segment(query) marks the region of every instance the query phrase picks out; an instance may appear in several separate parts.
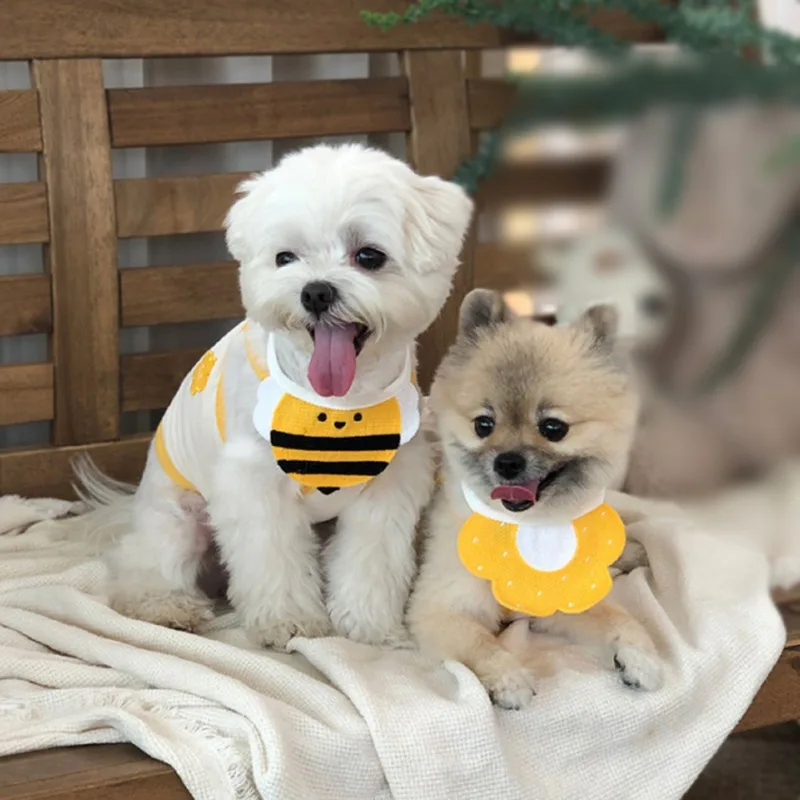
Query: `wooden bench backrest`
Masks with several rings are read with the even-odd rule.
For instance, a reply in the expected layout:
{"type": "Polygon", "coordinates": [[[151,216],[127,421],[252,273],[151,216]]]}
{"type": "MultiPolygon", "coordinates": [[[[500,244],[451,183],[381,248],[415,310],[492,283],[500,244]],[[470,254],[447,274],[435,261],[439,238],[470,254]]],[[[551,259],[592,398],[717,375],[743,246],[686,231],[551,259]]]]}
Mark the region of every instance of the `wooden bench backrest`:
{"type": "MultiPolygon", "coordinates": [[[[114,180],[111,149],[289,138],[321,135],[406,132],[410,162],[422,173],[449,176],[469,151],[476,132],[497,124],[510,100],[502,85],[465,75],[463,50],[502,46],[498,32],[441,18],[384,33],[361,22],[361,9],[399,8],[386,0],[153,0],[5,0],[0,6],[0,59],[30,61],[32,89],[0,92],[0,151],[40,154],[39,181],[0,185],[0,244],[43,243],[45,274],[0,277],[0,335],[49,333],[51,348],[48,362],[0,367],[0,426],[51,419],[53,440],[48,448],[0,452],[0,494],[69,495],[70,459],[79,451],[89,452],[103,468],[120,479],[135,480],[141,472],[148,437],[120,438],[120,419],[123,412],[163,409],[199,352],[182,350],[119,357],[119,328],[226,318],[241,314],[234,262],[119,270],[118,240],[220,230],[240,173],[114,180]],[[102,58],[399,51],[403,67],[401,77],[240,85],[105,89],[102,58]]],[[[452,299],[421,347],[421,377],[427,380],[453,335],[458,303],[478,274],[489,275],[498,256],[493,247],[468,243],[452,299]]],[[[575,184],[563,171],[542,169],[487,184],[482,201],[488,207],[518,190],[541,200],[568,195],[575,184]]],[[[589,172],[589,191],[600,191],[604,167],[589,172]]],[[[587,191],[585,169],[577,191],[587,191]]]]}

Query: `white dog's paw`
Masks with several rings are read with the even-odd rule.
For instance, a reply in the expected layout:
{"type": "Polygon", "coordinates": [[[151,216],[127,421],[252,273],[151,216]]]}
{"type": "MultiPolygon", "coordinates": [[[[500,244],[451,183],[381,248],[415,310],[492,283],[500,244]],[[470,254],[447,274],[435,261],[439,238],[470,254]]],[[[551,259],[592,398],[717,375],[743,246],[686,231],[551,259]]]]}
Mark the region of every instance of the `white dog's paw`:
{"type": "Polygon", "coordinates": [[[398,628],[387,631],[374,631],[362,638],[350,637],[356,641],[359,641],[366,644],[392,649],[414,649],[415,645],[406,630],[402,628],[398,628]]]}
{"type": "Polygon", "coordinates": [[[377,642],[378,645],[386,648],[402,650],[416,649],[418,647],[405,628],[400,628],[386,633],[381,641],[377,642]]]}
{"type": "Polygon", "coordinates": [[[379,614],[364,615],[363,613],[356,613],[349,607],[345,607],[342,603],[329,603],[328,609],[333,624],[338,635],[356,642],[368,645],[401,649],[409,648],[415,646],[410,641],[408,632],[396,615],[386,612],[379,614]]]}
{"type": "Polygon", "coordinates": [[[518,666],[501,671],[494,675],[484,675],[482,681],[493,703],[501,708],[509,710],[518,710],[528,706],[535,694],[535,676],[528,668],[518,666]]]}
{"type": "Polygon", "coordinates": [[[333,628],[327,616],[315,617],[271,619],[262,619],[250,624],[246,624],[245,628],[249,639],[259,646],[272,647],[279,650],[285,650],[289,641],[294,637],[315,638],[327,637],[333,635],[333,628]]]}
{"type": "Polygon", "coordinates": [[[655,650],[651,645],[644,646],[619,639],[613,646],[613,663],[623,684],[631,689],[647,691],[655,691],[661,688],[664,682],[664,667],[655,650]]]}
{"type": "Polygon", "coordinates": [[[387,628],[379,627],[355,620],[351,615],[346,615],[335,624],[338,635],[363,644],[394,649],[409,649],[415,647],[404,627],[394,626],[387,628]]]}
{"type": "Polygon", "coordinates": [[[196,631],[215,618],[211,602],[205,599],[179,592],[150,592],[148,593],[119,593],[112,596],[110,604],[113,609],[124,616],[170,628],[192,632],[196,631]]]}

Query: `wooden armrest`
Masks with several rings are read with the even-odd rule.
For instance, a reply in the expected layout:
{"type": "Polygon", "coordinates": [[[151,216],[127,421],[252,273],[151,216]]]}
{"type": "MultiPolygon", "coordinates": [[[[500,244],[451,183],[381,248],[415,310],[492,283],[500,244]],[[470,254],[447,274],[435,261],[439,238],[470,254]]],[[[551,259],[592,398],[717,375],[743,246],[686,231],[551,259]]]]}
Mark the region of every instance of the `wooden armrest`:
{"type": "Polygon", "coordinates": [[[800,720],[800,647],[787,647],[735,730],[737,732],[766,727],[795,720],[800,720]]]}
{"type": "Polygon", "coordinates": [[[4,800],[188,800],[190,796],[175,772],[167,764],[151,759],[131,744],[118,744],[59,748],[16,755],[0,760],[0,797],[4,800]]]}
{"type": "Polygon", "coordinates": [[[736,728],[737,732],[769,726],[794,720],[800,720],[800,605],[797,592],[783,598],[787,603],[782,610],[787,629],[787,646],[774,669],[759,691],[750,707],[736,728]]]}

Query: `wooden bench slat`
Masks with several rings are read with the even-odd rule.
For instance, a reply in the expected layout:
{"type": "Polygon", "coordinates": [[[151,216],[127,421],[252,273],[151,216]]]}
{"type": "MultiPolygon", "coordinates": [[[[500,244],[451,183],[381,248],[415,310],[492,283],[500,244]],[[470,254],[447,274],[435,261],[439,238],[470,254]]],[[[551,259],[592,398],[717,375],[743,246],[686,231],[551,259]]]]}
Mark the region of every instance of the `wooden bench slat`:
{"type": "Polygon", "coordinates": [[[476,201],[482,210],[493,210],[514,205],[550,205],[568,203],[588,203],[601,201],[609,183],[611,166],[609,159],[601,157],[575,159],[552,159],[510,164],[500,167],[482,183],[478,191],[476,201]]]}
{"type": "Polygon", "coordinates": [[[144,326],[231,318],[243,315],[238,282],[238,266],[236,262],[225,261],[213,263],[181,266],[126,269],[121,271],[121,325],[126,326],[144,326]]]}
{"type": "Polygon", "coordinates": [[[33,90],[5,90],[0,92],[0,152],[40,152],[42,148],[42,139],[39,115],[37,93],[33,90]]]}
{"type": "Polygon", "coordinates": [[[489,288],[499,291],[513,290],[534,282],[536,275],[533,269],[530,248],[519,246],[512,246],[499,243],[480,243],[475,246],[475,285],[480,287],[489,288]]]}
{"type": "Polygon", "coordinates": [[[225,173],[218,174],[168,178],[123,179],[114,182],[118,234],[121,238],[154,236],[217,231],[222,230],[224,218],[233,201],[236,187],[244,178],[248,177],[248,173],[225,173]]]}
{"type": "Polygon", "coordinates": [[[31,363],[0,366],[0,425],[8,425],[54,419],[54,398],[53,367],[52,363],[31,363]]]}
{"type": "Polygon", "coordinates": [[[128,800],[181,800],[191,797],[177,776],[168,765],[150,758],[131,744],[117,744],[58,748],[15,755],[0,760],[0,796],[5,800],[105,800],[123,796],[128,800]]]}
{"type": "Polygon", "coordinates": [[[159,353],[151,353],[122,356],[121,361],[122,391],[122,406],[124,411],[137,411],[163,409],[168,406],[183,379],[203,354],[205,349],[197,348],[159,353]]]}
{"type": "Polygon", "coordinates": [[[112,143],[116,147],[126,147],[241,141],[301,137],[406,131],[410,124],[407,81],[402,77],[355,80],[330,80],[206,86],[185,86],[110,90],[108,96],[112,143]]]}
{"type": "Polygon", "coordinates": [[[45,274],[23,275],[0,276],[0,335],[14,335],[49,332],[52,324],[50,279],[45,274]]]}
{"type": "Polygon", "coordinates": [[[0,494],[17,494],[28,497],[53,497],[74,499],[72,488],[73,476],[71,463],[76,456],[84,453],[90,455],[102,470],[116,479],[132,483],[138,482],[142,472],[151,435],[124,438],[117,441],[74,446],[19,449],[4,451],[0,450],[0,494]]]}
{"type": "MultiPolygon", "coordinates": [[[[0,28],[4,33],[3,58],[12,59],[94,57],[134,58],[164,56],[232,55],[392,51],[411,49],[497,48],[521,39],[487,25],[472,26],[440,14],[414,25],[401,25],[387,32],[366,25],[361,18],[361,10],[402,11],[407,4],[398,0],[371,0],[367,6],[362,0],[294,0],[290,3],[264,2],[260,0],[172,0],[166,14],[163,0],[138,0],[124,3],[93,0],[4,0],[0,5],[0,28]]],[[[597,23],[610,33],[631,41],[657,41],[663,37],[655,26],[636,22],[618,11],[603,11],[592,14],[597,23]]]]}
{"type": "Polygon", "coordinates": [[[49,238],[49,231],[46,189],[44,182],[0,183],[0,244],[45,243],[49,238]]]}
{"type": "MultiPolygon", "coordinates": [[[[250,0],[174,0],[165,14],[163,0],[144,0],[121,4],[98,0],[5,0],[0,6],[0,23],[4,31],[4,57],[10,59],[86,57],[135,57],[388,51],[412,48],[498,47],[504,36],[488,25],[472,27],[438,14],[435,19],[385,32],[365,24],[360,15],[365,6],[360,0],[295,0],[288,4],[250,0]],[[49,25],[41,24],[46,15],[49,25]]],[[[391,0],[377,0],[369,5],[370,10],[400,10],[403,6],[391,0]]]]}
{"type": "MultiPolygon", "coordinates": [[[[465,76],[461,53],[430,50],[421,52],[405,52],[404,57],[404,70],[409,82],[412,111],[412,128],[408,137],[407,151],[413,167],[423,175],[435,175],[447,178],[452,177],[459,165],[471,152],[471,136],[469,126],[465,76]]],[[[419,380],[423,391],[427,391],[434,373],[457,331],[459,308],[464,295],[474,286],[474,267],[473,258],[474,236],[469,233],[461,253],[461,265],[455,277],[451,295],[434,323],[422,336],[420,347],[419,380]]]]}
{"type": "Polygon", "coordinates": [[[800,719],[800,647],[789,647],[784,650],[778,662],[757,694],[736,728],[737,732],[759,728],[800,719]]]}
{"type": "Polygon", "coordinates": [[[515,91],[514,87],[508,82],[500,79],[473,78],[468,80],[467,86],[469,110],[470,127],[476,131],[488,130],[497,127],[504,119],[513,102],[515,91]]]}
{"type": "Polygon", "coordinates": [[[33,73],[40,100],[44,145],[43,168],[48,188],[51,240],[47,253],[47,265],[52,282],[54,328],[52,346],[57,381],[54,444],[77,444],[115,439],[119,435],[118,322],[119,291],[110,143],[101,60],[34,61],[33,73]]]}

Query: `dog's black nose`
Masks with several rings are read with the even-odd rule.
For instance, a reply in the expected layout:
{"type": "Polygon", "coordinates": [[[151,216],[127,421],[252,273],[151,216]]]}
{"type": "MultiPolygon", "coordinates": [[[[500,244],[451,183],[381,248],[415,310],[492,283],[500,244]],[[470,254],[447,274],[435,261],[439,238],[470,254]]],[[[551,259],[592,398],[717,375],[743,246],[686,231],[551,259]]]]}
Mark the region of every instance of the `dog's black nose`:
{"type": "Polygon", "coordinates": [[[516,452],[510,451],[498,455],[495,459],[494,464],[494,470],[503,479],[511,480],[520,476],[526,470],[526,461],[523,455],[516,452]]]}
{"type": "Polygon", "coordinates": [[[662,316],[667,311],[667,302],[666,298],[659,294],[647,294],[640,300],[642,309],[646,315],[654,317],[662,316]]]}
{"type": "Polygon", "coordinates": [[[334,303],[338,296],[336,288],[331,284],[327,282],[317,281],[306,284],[301,293],[301,302],[305,310],[313,314],[318,317],[327,311],[334,303]]]}

